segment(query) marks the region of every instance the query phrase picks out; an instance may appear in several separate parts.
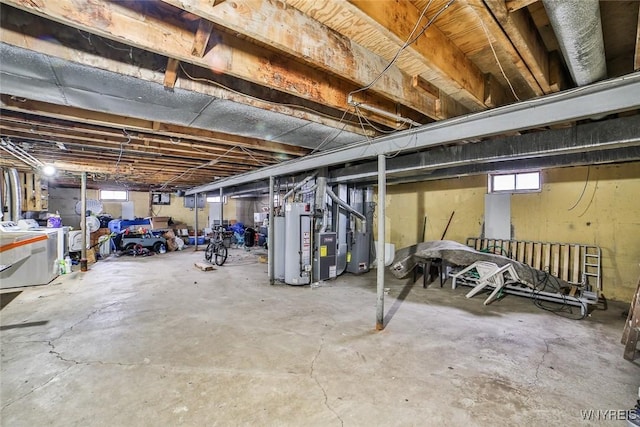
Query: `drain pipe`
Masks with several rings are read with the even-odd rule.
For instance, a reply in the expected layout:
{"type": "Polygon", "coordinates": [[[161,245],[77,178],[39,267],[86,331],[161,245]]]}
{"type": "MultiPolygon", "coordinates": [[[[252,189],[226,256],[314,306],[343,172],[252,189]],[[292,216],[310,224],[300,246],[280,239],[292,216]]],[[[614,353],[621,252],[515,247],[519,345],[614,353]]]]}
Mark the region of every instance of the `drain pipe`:
{"type": "Polygon", "coordinates": [[[583,86],[606,78],[607,74],[599,0],[543,0],[543,4],[559,43],[565,61],[573,79],[578,86],[583,86]]]}

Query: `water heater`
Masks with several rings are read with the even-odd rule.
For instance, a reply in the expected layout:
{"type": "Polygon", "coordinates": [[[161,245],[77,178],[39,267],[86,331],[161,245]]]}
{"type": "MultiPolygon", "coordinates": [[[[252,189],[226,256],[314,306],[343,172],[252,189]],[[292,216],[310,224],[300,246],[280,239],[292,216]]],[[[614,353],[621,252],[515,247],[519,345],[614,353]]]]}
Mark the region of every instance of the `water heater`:
{"type": "Polygon", "coordinates": [[[311,211],[309,203],[286,203],[285,208],[285,283],[292,285],[305,285],[310,283],[311,275],[311,252],[312,246],[311,211]]]}

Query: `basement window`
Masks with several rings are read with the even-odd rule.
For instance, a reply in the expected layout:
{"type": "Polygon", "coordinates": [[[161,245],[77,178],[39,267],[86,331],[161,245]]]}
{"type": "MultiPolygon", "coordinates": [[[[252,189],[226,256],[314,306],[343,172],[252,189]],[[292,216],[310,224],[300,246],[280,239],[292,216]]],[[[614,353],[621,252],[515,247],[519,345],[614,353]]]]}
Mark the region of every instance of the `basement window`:
{"type": "Polygon", "coordinates": [[[124,190],[100,190],[99,195],[100,200],[109,201],[128,201],[128,192],[124,190]]]}
{"type": "Polygon", "coordinates": [[[536,192],[541,190],[541,175],[540,171],[528,171],[524,172],[518,172],[494,174],[489,174],[488,179],[489,193],[509,192],[513,193],[536,192]]]}
{"type": "MultiPolygon", "coordinates": [[[[205,200],[209,203],[220,203],[220,196],[208,196],[205,200]]],[[[223,204],[227,204],[227,196],[223,196],[222,201],[223,199],[223,204]]]]}

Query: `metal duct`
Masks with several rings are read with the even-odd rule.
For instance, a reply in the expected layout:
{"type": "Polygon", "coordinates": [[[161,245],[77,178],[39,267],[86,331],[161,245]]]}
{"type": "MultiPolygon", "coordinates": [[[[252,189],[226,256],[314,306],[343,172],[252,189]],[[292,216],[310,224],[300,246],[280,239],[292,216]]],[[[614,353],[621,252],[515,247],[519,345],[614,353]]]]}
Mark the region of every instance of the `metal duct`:
{"type": "Polygon", "coordinates": [[[345,210],[363,221],[366,221],[366,217],[362,213],[358,212],[355,210],[345,202],[338,197],[331,189],[327,187],[326,191],[329,196],[331,199],[345,210]]]}
{"type": "Polygon", "coordinates": [[[16,221],[21,218],[22,208],[22,190],[20,178],[18,171],[14,168],[10,168],[8,171],[8,179],[9,189],[8,194],[10,198],[9,211],[9,218],[6,218],[7,220],[16,221]]]}
{"type": "Polygon", "coordinates": [[[582,86],[607,78],[606,62],[599,4],[599,0],[543,0],[544,6],[559,43],[563,56],[573,79],[578,86],[582,86]]]}
{"type": "Polygon", "coordinates": [[[286,199],[292,195],[299,189],[312,179],[317,175],[317,172],[311,175],[307,176],[304,180],[297,184],[289,191],[282,197],[281,202],[282,204],[286,203],[286,199]]]}

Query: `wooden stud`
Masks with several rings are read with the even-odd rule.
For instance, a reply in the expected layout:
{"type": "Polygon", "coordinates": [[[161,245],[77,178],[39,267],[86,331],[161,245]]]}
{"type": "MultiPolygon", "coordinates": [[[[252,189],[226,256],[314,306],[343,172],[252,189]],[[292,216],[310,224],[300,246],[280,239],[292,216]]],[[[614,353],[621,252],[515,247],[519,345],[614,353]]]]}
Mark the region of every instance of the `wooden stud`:
{"type": "Polygon", "coordinates": [[[205,19],[200,19],[199,23],[194,39],[191,51],[191,54],[200,58],[204,56],[210,37],[213,28],[213,24],[209,21],[205,19]]]}
{"type": "Polygon", "coordinates": [[[175,85],[177,78],[178,74],[177,69],[178,71],[179,61],[173,58],[168,58],[165,74],[164,83],[165,88],[173,89],[175,85]]]}

